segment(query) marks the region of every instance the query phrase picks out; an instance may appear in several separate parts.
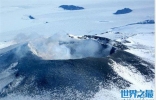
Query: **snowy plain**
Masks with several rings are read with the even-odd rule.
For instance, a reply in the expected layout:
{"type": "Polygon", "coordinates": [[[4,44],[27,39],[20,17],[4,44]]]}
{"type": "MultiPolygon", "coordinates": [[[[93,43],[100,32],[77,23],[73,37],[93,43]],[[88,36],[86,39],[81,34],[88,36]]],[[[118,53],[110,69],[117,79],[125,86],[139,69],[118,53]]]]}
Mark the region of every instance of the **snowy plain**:
{"type": "MultiPolygon", "coordinates": [[[[78,0],[74,1],[70,0],[67,1],[63,0],[58,0],[54,1],[48,0],[39,0],[41,1],[33,0],[34,1],[28,0],[27,1],[21,0],[15,0],[11,2],[8,0],[1,0],[0,20],[1,24],[0,35],[1,36],[0,41],[4,41],[9,40],[16,36],[16,35],[21,33],[26,34],[38,34],[46,36],[51,36],[52,34],[59,33],[69,33],[77,35],[86,34],[96,34],[104,32],[109,30],[114,27],[117,27],[132,23],[143,21],[149,19],[154,19],[154,1],[152,0],[136,0],[138,1],[130,0],[126,1],[122,0],[117,0],[119,1],[114,0],[108,1],[110,0],[102,0],[92,1],[88,0],[82,1],[78,0]],[[70,11],[59,8],[59,6],[64,4],[71,5],[76,5],[81,6],[85,8],[84,10],[72,11],[70,11]],[[112,14],[117,11],[119,9],[126,8],[126,7],[130,8],[134,11],[130,12],[132,13],[117,15],[112,14]],[[33,16],[35,19],[33,20],[29,19],[29,15],[33,16]]],[[[135,32],[135,30],[131,31],[133,29],[129,29],[122,27],[124,28],[118,28],[122,31],[127,30],[133,33],[135,32]]],[[[150,32],[154,30],[154,26],[150,26],[147,28],[150,32]]],[[[144,25],[142,26],[138,26],[135,28],[140,28],[144,27],[144,25]]],[[[145,30],[139,29],[139,31],[143,31],[145,30]]]]}
{"type": "MultiPolygon", "coordinates": [[[[45,39],[56,34],[71,34],[76,36],[89,35],[95,35],[110,38],[110,39],[123,42],[123,43],[128,46],[129,50],[125,50],[136,55],[149,62],[154,64],[155,52],[154,54],[155,49],[154,44],[154,34],[155,36],[154,28],[154,24],[141,24],[127,25],[133,23],[141,22],[145,20],[154,20],[154,0],[95,0],[97,1],[91,0],[86,0],[84,1],[76,0],[27,0],[1,0],[0,3],[0,49],[4,48],[17,43],[32,40],[30,38],[35,39],[39,37],[45,39]],[[59,8],[59,6],[64,4],[71,5],[75,5],[80,6],[85,8],[84,10],[70,11],[59,8]],[[114,14],[118,9],[122,9],[124,8],[131,8],[133,11],[127,14],[115,15],[114,14]],[[29,17],[31,15],[36,19],[30,19],[29,17]],[[131,43],[124,43],[124,39],[131,43]],[[120,34],[115,34],[116,32],[120,32],[120,34]]],[[[146,85],[141,85],[139,89],[144,87],[145,89],[154,87],[154,83],[145,83],[143,78],[137,74],[133,75],[128,69],[125,69],[121,66],[115,63],[114,66],[114,70],[121,76],[125,75],[125,79],[126,79],[134,83],[134,87],[130,87],[136,89],[141,83],[146,85]],[[119,69],[123,69],[121,70],[126,73],[120,73],[119,69]],[[136,77],[136,79],[133,78],[136,77]]],[[[109,97],[110,100],[117,99],[119,96],[119,90],[113,90],[109,91],[102,88],[95,96],[92,100],[101,100],[105,97],[109,97]],[[113,92],[114,96],[112,98],[111,95],[113,92]]],[[[18,95],[20,96],[14,96],[8,97],[4,99],[9,100],[10,98],[15,99],[20,98],[23,100],[34,100],[34,98],[26,97],[18,95]]],[[[41,97],[34,97],[39,99],[41,97]]]]}

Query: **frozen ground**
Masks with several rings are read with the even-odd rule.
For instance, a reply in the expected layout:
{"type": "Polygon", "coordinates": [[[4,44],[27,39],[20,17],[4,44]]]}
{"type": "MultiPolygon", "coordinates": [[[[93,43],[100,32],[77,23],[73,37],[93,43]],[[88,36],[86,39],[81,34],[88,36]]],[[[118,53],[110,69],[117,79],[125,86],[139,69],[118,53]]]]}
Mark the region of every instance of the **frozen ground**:
{"type": "MultiPolygon", "coordinates": [[[[119,1],[114,0],[108,1],[110,0],[102,0],[92,1],[88,0],[82,1],[78,0],[74,1],[70,0],[66,1],[62,0],[58,0],[54,1],[48,0],[41,1],[33,0],[34,1],[28,0],[27,1],[21,0],[15,0],[11,2],[8,0],[1,0],[0,11],[0,24],[1,22],[0,31],[0,37],[1,35],[0,41],[4,41],[9,40],[16,36],[16,35],[21,33],[26,34],[40,34],[46,36],[51,36],[52,34],[59,33],[69,33],[77,35],[84,34],[96,34],[104,32],[110,30],[111,28],[123,26],[129,24],[138,22],[143,21],[149,19],[154,19],[154,0],[139,0],[135,1],[131,0],[126,1],[122,0],[117,0],[119,1]],[[70,11],[59,8],[59,6],[64,4],[81,6],[85,8],[84,10],[70,11]],[[122,9],[127,7],[133,10],[131,13],[119,15],[115,15],[112,13],[115,13],[118,9],[122,9]],[[30,15],[34,17],[36,19],[30,19],[29,17],[30,15]]],[[[148,26],[148,31],[152,31],[154,30],[154,26],[152,25],[147,25],[148,26]]],[[[144,32],[145,28],[144,30],[138,28],[141,28],[147,26],[143,25],[141,26],[134,27],[137,29],[144,32]]],[[[121,28],[115,30],[123,31],[126,29],[121,27],[121,28]]],[[[134,29],[133,32],[131,28],[127,29],[129,32],[134,33],[134,29]]]]}
{"type": "MultiPolygon", "coordinates": [[[[76,36],[87,35],[95,35],[109,38],[113,40],[119,41],[127,45],[129,49],[125,51],[127,51],[134,54],[151,63],[154,64],[155,53],[154,52],[155,49],[154,44],[154,34],[155,36],[154,28],[154,24],[138,24],[128,25],[133,23],[142,22],[146,20],[154,20],[154,0],[95,0],[97,1],[91,0],[86,0],[82,1],[78,0],[21,0],[1,0],[0,3],[0,49],[10,46],[17,43],[22,43],[34,39],[39,38],[44,40],[51,36],[58,36],[54,34],[71,34],[76,36]],[[59,8],[60,5],[74,5],[79,6],[85,8],[82,10],[70,11],[59,8]],[[129,8],[133,10],[132,12],[125,14],[118,15],[114,15],[115,12],[120,9],[124,9],[125,8],[129,8]]],[[[112,67],[120,76],[124,76],[124,78],[134,84],[131,88],[139,89],[153,88],[154,86],[154,82],[149,83],[144,81],[143,77],[139,74],[132,74],[128,69],[124,69],[124,67],[119,64],[114,63],[112,67]],[[140,86],[140,88],[137,87],[140,86]]],[[[119,90],[116,89],[112,90],[101,89],[94,97],[93,100],[100,100],[105,97],[108,97],[108,100],[116,100],[119,96],[119,90]],[[113,96],[109,94],[115,94],[113,96]]],[[[33,97],[33,98],[25,96],[20,95],[16,96],[10,96],[3,98],[7,100],[20,98],[23,100],[40,98],[40,96],[33,97]]],[[[0,89],[5,85],[5,81],[7,85],[12,79],[11,75],[8,75],[9,71],[8,69],[5,73],[0,73],[2,75],[9,78],[0,83],[0,89]]],[[[46,100],[50,100],[48,96],[42,97],[46,100]]],[[[46,50],[46,48],[43,49],[46,50]]]]}

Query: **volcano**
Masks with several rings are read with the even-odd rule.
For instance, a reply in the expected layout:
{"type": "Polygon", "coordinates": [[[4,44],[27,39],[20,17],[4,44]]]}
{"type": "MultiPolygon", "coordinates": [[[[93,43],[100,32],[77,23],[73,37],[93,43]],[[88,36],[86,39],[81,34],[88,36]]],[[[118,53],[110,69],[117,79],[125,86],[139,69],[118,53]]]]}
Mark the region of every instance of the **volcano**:
{"type": "MultiPolygon", "coordinates": [[[[134,75],[140,74],[145,80],[145,82],[149,82],[153,81],[154,77],[154,71],[153,73],[154,66],[151,64],[132,54],[118,48],[122,46],[114,46],[112,45],[108,52],[104,53],[108,46],[112,42],[110,39],[102,38],[94,36],[83,36],[80,41],[60,42],[58,44],[67,46],[70,50],[72,56],[76,57],[77,53],[75,49],[85,43],[96,43],[100,49],[93,55],[89,56],[89,52],[86,56],[84,52],[84,56],[81,58],[77,57],[73,59],[56,59],[46,60],[34,53],[30,47],[28,43],[20,44],[5,48],[2,50],[1,48],[0,61],[0,73],[1,75],[0,80],[6,82],[4,86],[1,82],[1,85],[0,98],[4,98],[9,95],[14,94],[19,94],[31,96],[38,95],[44,95],[45,92],[48,93],[51,99],[59,99],[63,98],[72,99],[89,99],[93,97],[102,87],[107,90],[111,90],[114,87],[118,89],[125,89],[130,87],[135,84],[132,81],[121,75],[121,70],[126,69],[134,75]],[[104,41],[102,42],[95,42],[96,38],[97,41],[104,41]],[[9,73],[9,74],[4,76],[4,73],[9,73]],[[78,93],[82,95],[73,95],[78,93]],[[83,37],[87,38],[84,40],[82,39],[83,37]],[[108,54],[104,56],[103,54],[108,54]],[[118,65],[114,64],[118,63],[118,65]],[[118,72],[116,68],[118,68],[118,72]]],[[[130,76],[134,78],[136,77],[130,76]]]]}

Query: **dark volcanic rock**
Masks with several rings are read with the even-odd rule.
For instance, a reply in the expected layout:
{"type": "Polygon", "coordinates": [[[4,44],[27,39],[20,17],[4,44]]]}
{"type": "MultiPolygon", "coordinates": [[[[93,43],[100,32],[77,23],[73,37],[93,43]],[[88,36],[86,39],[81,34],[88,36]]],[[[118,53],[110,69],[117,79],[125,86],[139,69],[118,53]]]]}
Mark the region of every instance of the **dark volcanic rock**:
{"type": "MultiPolygon", "coordinates": [[[[79,39],[92,39],[92,40],[95,40],[102,44],[102,45],[108,45],[108,44],[111,44],[111,42],[114,42],[111,39],[107,38],[106,37],[94,36],[94,35],[84,35],[85,36],[79,37],[79,39]]],[[[120,42],[117,41],[114,41],[115,43],[112,45],[113,47],[112,50],[110,51],[110,54],[114,53],[115,52],[115,48],[117,48],[118,50],[125,50],[129,48],[125,45],[120,42]],[[116,47],[114,48],[114,47],[116,47]]]]}
{"type": "Polygon", "coordinates": [[[131,12],[133,11],[129,8],[123,8],[125,9],[117,10],[114,14],[118,15],[116,14],[126,14],[131,12]]]}
{"type": "Polygon", "coordinates": [[[36,19],[34,17],[30,15],[29,18],[32,19],[36,19]]]}
{"type": "Polygon", "coordinates": [[[155,21],[153,20],[146,20],[144,21],[135,23],[127,24],[126,26],[130,25],[143,24],[155,24],[155,21]]]}
{"type": "Polygon", "coordinates": [[[85,8],[73,5],[62,5],[58,7],[65,9],[63,10],[81,10],[85,8]]]}
{"type": "Polygon", "coordinates": [[[153,20],[144,20],[146,21],[135,23],[138,24],[155,24],[155,21],[153,20]]]}

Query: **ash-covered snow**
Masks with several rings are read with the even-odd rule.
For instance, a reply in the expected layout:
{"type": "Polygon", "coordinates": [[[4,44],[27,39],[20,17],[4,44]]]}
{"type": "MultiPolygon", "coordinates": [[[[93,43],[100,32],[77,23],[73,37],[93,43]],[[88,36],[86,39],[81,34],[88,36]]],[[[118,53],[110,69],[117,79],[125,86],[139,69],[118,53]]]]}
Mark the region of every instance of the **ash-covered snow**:
{"type": "MultiPolygon", "coordinates": [[[[74,68],[78,68],[82,67],[81,71],[76,69],[75,72],[79,71],[80,75],[82,79],[87,77],[85,75],[91,75],[88,70],[92,70],[96,69],[93,75],[98,76],[100,70],[98,68],[106,72],[101,65],[108,64],[110,65],[104,68],[113,69],[114,72],[108,72],[108,78],[110,74],[115,74],[116,78],[122,78],[127,85],[126,89],[134,89],[138,90],[143,89],[153,89],[155,84],[153,74],[155,74],[154,69],[155,48],[154,43],[154,34],[155,36],[154,27],[155,23],[154,18],[154,0],[99,0],[93,1],[87,0],[83,1],[77,0],[26,0],[1,0],[0,3],[0,75],[0,93],[4,92],[9,95],[0,95],[0,99],[5,100],[18,100],[16,99],[25,100],[50,100],[52,96],[54,99],[61,100],[65,99],[100,100],[104,99],[109,100],[120,100],[120,84],[112,78],[111,82],[108,82],[108,87],[103,87],[99,82],[97,86],[99,90],[95,92],[91,92],[89,95],[72,88],[67,87],[66,92],[61,94],[54,93],[52,94],[48,91],[43,90],[43,95],[30,95],[26,92],[32,90],[26,85],[31,81],[30,87],[34,87],[34,92],[36,86],[32,80],[36,80],[35,77],[44,82],[39,84],[49,84],[48,78],[53,76],[45,76],[54,73],[51,64],[57,68],[55,65],[59,65],[62,69],[55,70],[57,75],[62,78],[66,82],[76,82],[67,79],[78,80],[80,77],[76,76],[73,78],[74,75],[69,67],[74,68]],[[102,37],[112,40],[108,45],[112,47],[113,44],[117,42],[126,47],[127,48],[120,51],[117,48],[117,52],[112,55],[96,58],[95,51],[98,51],[100,40],[97,44],[97,39],[92,39],[91,43],[88,38],[84,36],[93,36],[102,37]],[[123,8],[129,8],[132,10],[130,13],[117,15],[113,14],[116,11],[123,8]],[[76,47],[79,51],[75,51],[78,55],[78,59],[73,59],[76,55],[72,56],[69,47],[73,47],[77,43],[81,44],[76,47]],[[129,63],[127,64],[125,59],[129,57],[128,54],[138,61],[134,65],[129,63]],[[72,7],[77,10],[65,10],[60,8],[59,5],[76,5],[72,7]],[[106,62],[98,65],[99,67],[94,68],[95,61],[106,62]],[[86,66],[84,60],[88,62],[88,66],[92,69],[85,68],[80,65],[86,66]],[[68,75],[67,71],[73,75],[69,77],[64,77],[60,75],[68,75]],[[137,65],[138,64],[147,70],[137,69],[137,65]],[[65,61],[65,65],[61,63],[57,63],[57,61],[63,62],[65,61]],[[73,42],[72,39],[74,39],[74,45],[68,45],[73,42]],[[79,66],[73,65],[79,62],[80,60],[79,66]],[[92,55],[91,58],[86,58],[88,55],[92,55]],[[35,76],[37,73],[43,77],[35,76]],[[122,53],[126,58],[117,58],[122,57],[122,53]],[[60,45],[60,43],[66,44],[66,46],[60,45]],[[46,70],[47,72],[42,73],[42,70],[46,70]],[[16,91],[26,90],[19,93],[16,91]],[[39,65],[44,65],[44,69],[39,65]],[[147,76],[142,74],[147,72],[147,76]],[[31,77],[26,77],[30,75],[35,75],[31,77]],[[43,60],[38,61],[39,57],[43,60]],[[31,74],[28,72],[34,72],[36,73],[31,74]],[[20,69],[22,72],[17,73],[20,69]],[[87,42],[79,42],[83,40],[87,42]],[[24,64],[23,60],[25,60],[26,64],[24,64]],[[110,63],[106,63],[108,59],[110,63]],[[28,73],[24,73],[26,69],[28,73]],[[93,51],[90,53],[86,51],[93,51]],[[66,36],[70,36],[67,39],[66,36]],[[64,60],[60,60],[62,57],[64,60]],[[38,68],[34,66],[36,64],[38,68]],[[46,69],[47,66],[50,69],[46,69]],[[22,86],[23,83],[26,86],[22,86]],[[32,55],[29,54],[31,51],[32,55]],[[82,56],[86,54],[87,56],[82,56]],[[35,62],[37,58],[37,63],[35,62]],[[123,63],[118,63],[120,61],[123,63]],[[25,55],[27,55],[25,59],[25,55]]],[[[93,77],[88,77],[88,81],[81,80],[80,83],[86,84],[90,81],[95,81],[90,79],[93,77]]],[[[55,80],[53,77],[51,80],[55,80]]],[[[81,88],[86,86],[80,86],[81,88]]],[[[78,86],[79,83],[75,85],[78,86]]],[[[110,51],[109,47],[108,51],[110,51]]]]}

